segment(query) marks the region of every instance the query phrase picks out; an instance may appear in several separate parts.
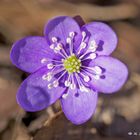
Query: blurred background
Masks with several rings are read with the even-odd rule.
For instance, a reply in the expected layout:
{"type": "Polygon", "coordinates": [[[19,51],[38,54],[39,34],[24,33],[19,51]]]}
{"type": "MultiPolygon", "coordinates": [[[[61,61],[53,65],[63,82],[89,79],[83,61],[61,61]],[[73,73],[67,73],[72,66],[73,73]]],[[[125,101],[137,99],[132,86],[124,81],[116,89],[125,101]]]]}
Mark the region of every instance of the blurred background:
{"type": "Polygon", "coordinates": [[[140,140],[140,0],[0,0],[0,140],[94,140],[127,140],[131,139],[136,140],[140,140]],[[88,122],[80,126],[75,126],[68,121],[66,119],[60,111],[60,106],[58,101],[52,106],[42,111],[34,113],[25,112],[17,105],[15,97],[18,88],[20,84],[28,75],[14,67],[11,63],[9,57],[9,53],[13,42],[25,36],[32,35],[43,35],[43,28],[46,22],[51,18],[60,15],[68,15],[70,16],[81,15],[86,22],[95,21],[102,21],[107,23],[115,30],[118,35],[119,41],[117,50],[112,55],[118,58],[127,64],[130,72],[128,81],[120,91],[112,95],[106,95],[100,94],[96,112],[92,119],[88,122]]]}

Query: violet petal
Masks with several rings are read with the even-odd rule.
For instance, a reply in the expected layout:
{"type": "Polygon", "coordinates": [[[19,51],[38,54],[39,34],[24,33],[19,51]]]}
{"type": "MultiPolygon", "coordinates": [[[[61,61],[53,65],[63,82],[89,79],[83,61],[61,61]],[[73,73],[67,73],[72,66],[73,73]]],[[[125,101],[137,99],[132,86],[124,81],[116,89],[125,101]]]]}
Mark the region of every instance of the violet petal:
{"type": "Polygon", "coordinates": [[[87,24],[82,27],[82,30],[84,30],[90,33],[91,35],[90,40],[89,38],[89,43],[93,40],[95,41],[98,46],[97,50],[97,54],[100,55],[110,55],[115,49],[117,45],[117,37],[115,33],[107,24],[100,22],[93,22],[88,24],[87,24]]]}
{"type": "MultiPolygon", "coordinates": [[[[20,106],[27,111],[33,112],[34,111],[38,111],[43,109],[47,107],[56,101],[62,94],[65,90],[65,88],[59,86],[55,88],[49,89],[48,88],[48,83],[50,83],[46,80],[43,80],[42,77],[43,75],[47,74],[47,69],[45,66],[38,71],[33,74],[31,74],[28,78],[24,80],[19,89],[17,95],[17,101],[20,106]]],[[[51,80],[55,80],[54,78],[51,80]]]]}
{"type": "Polygon", "coordinates": [[[81,124],[83,123],[90,119],[91,117],[95,111],[96,107],[98,94],[92,90],[89,91],[91,92],[82,92],[78,89],[73,90],[69,89],[68,88],[67,94],[68,94],[66,98],[64,100],[62,97],[61,102],[62,109],[67,118],[73,123],[79,125],[77,124],[81,124]]]}
{"type": "Polygon", "coordinates": [[[50,51],[53,51],[50,49],[46,40],[44,37],[40,37],[36,36],[37,37],[27,37],[20,40],[15,43],[12,48],[10,56],[12,63],[24,71],[31,73],[35,72],[37,70],[47,64],[43,63],[42,65],[41,60],[44,58],[52,58],[58,56],[54,53],[50,51]]]}
{"type": "Polygon", "coordinates": [[[97,80],[95,79],[91,75],[92,79],[90,83],[91,86],[98,91],[105,93],[110,93],[118,91],[124,84],[126,82],[128,75],[128,70],[126,66],[120,61],[114,58],[105,56],[100,56],[95,59],[95,60],[90,62],[88,66],[90,67],[97,66],[98,66],[103,69],[102,70],[103,72],[101,77],[100,75],[100,79],[97,80]]]}
{"type": "Polygon", "coordinates": [[[78,24],[73,18],[65,16],[59,16],[61,17],[57,17],[49,21],[46,26],[44,30],[44,33],[49,44],[53,43],[52,42],[52,37],[54,37],[58,38],[58,40],[62,43],[63,43],[65,49],[69,49],[67,45],[66,44],[67,37],[68,37],[70,32],[73,32],[77,35],[74,38],[74,44],[73,42],[74,48],[74,49],[78,49],[75,47],[78,47],[80,45],[81,39],[81,33],[80,28],[78,24]]]}

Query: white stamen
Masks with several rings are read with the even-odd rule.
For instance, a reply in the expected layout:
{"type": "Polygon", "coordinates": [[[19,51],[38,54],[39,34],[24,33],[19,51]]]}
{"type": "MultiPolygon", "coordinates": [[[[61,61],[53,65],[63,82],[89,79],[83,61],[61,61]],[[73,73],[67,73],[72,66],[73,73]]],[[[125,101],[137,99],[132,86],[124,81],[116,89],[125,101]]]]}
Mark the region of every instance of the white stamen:
{"type": "Polygon", "coordinates": [[[56,53],[61,50],[60,49],[59,47],[55,47],[55,49],[54,49],[56,53]]]}
{"type": "Polygon", "coordinates": [[[59,40],[55,37],[52,37],[52,42],[55,43],[59,40]]]}
{"type": "Polygon", "coordinates": [[[55,66],[51,63],[46,66],[48,67],[46,68],[51,69],[55,66]]]}
{"type": "Polygon", "coordinates": [[[43,80],[47,80],[48,76],[49,75],[43,75],[42,78],[43,80]]]}
{"type": "Polygon", "coordinates": [[[64,71],[61,75],[61,76],[56,79],[58,80],[53,81],[53,85],[54,87],[58,87],[59,83],[59,79],[60,81],[61,77],[63,77],[63,75],[68,71],[64,71]]]}
{"type": "Polygon", "coordinates": [[[72,82],[70,86],[71,89],[75,89],[76,87],[74,79],[74,75],[72,73],[71,78],[71,82],[72,82]]]}
{"type": "Polygon", "coordinates": [[[89,92],[89,89],[84,86],[80,86],[80,90],[83,92],[89,92]]]}
{"type": "Polygon", "coordinates": [[[80,54],[81,50],[85,48],[86,48],[87,44],[85,43],[86,33],[85,31],[82,31],[82,40],[77,54],[80,54]]]}
{"type": "MultiPolygon", "coordinates": [[[[57,74],[65,70],[64,68],[61,68],[56,70],[51,74],[53,75],[57,74]]],[[[52,69],[52,71],[53,71],[53,70],[52,69]]]]}
{"type": "Polygon", "coordinates": [[[90,45],[88,49],[92,51],[93,52],[95,52],[98,46],[97,46],[95,41],[93,39],[90,43],[90,45]]]}
{"type": "Polygon", "coordinates": [[[63,99],[66,99],[68,95],[68,93],[64,93],[62,96],[63,99]]]}
{"type": "Polygon", "coordinates": [[[67,58],[66,57],[63,53],[60,52],[59,48],[55,47],[53,50],[55,51],[53,52],[60,54],[63,58],[67,58]]]}
{"type": "Polygon", "coordinates": [[[48,72],[47,75],[52,75],[52,72],[48,72]]]}
{"type": "Polygon", "coordinates": [[[87,44],[85,42],[81,42],[80,47],[78,53],[79,55],[82,49],[86,48],[87,44]]]}
{"type": "Polygon", "coordinates": [[[86,70],[90,70],[94,72],[96,72],[94,73],[98,75],[102,74],[102,69],[98,66],[90,67],[84,66],[80,66],[82,67],[88,69],[86,70]]]}
{"type": "Polygon", "coordinates": [[[74,32],[70,32],[69,35],[72,39],[75,35],[75,33],[74,32]]]}
{"type": "Polygon", "coordinates": [[[48,59],[44,58],[42,59],[41,60],[42,65],[43,64],[47,62],[47,60],[48,59]]]}
{"type": "Polygon", "coordinates": [[[65,58],[68,57],[68,56],[65,50],[64,49],[62,44],[60,42],[59,44],[58,42],[57,47],[54,48],[56,49],[54,49],[56,53],[58,53],[65,58]],[[63,54],[59,51],[62,50],[64,54],[63,54]]]}
{"type": "Polygon", "coordinates": [[[62,50],[65,56],[68,57],[67,53],[66,52],[63,47],[62,43],[58,43],[57,46],[57,48],[59,51],[62,50]]]}
{"type": "Polygon", "coordinates": [[[49,83],[51,84],[48,84],[48,89],[52,89],[53,88],[53,84],[49,83]]]}
{"type": "Polygon", "coordinates": [[[100,78],[100,76],[98,75],[93,75],[94,79],[99,80],[100,78]]]}
{"type": "Polygon", "coordinates": [[[43,80],[51,81],[52,77],[52,76],[49,72],[48,74],[44,74],[42,77],[43,80]]]}
{"type": "Polygon", "coordinates": [[[69,37],[67,37],[66,41],[69,45],[70,51],[71,56],[73,53],[73,40],[75,33],[74,32],[70,32],[69,35],[69,37]]]}
{"type": "Polygon", "coordinates": [[[58,87],[59,83],[56,79],[53,83],[54,88],[55,87],[58,87]]]}
{"type": "Polygon", "coordinates": [[[71,38],[69,37],[67,37],[66,42],[69,44],[71,44],[71,38]]]}
{"type": "Polygon", "coordinates": [[[67,80],[65,82],[65,86],[68,87],[70,86],[71,82],[67,80]]]}
{"type": "Polygon", "coordinates": [[[86,32],[84,31],[82,31],[82,38],[83,36],[82,42],[84,40],[86,36],[86,32]]]}
{"type": "MultiPolygon", "coordinates": [[[[83,69],[82,67],[81,70],[84,71],[81,73],[79,74],[83,74],[83,72],[86,73],[84,74],[91,75],[91,77],[92,77],[97,80],[101,79],[100,78],[100,74],[97,74],[94,69],[95,68],[91,67],[81,66],[85,68],[83,69]],[[87,69],[86,71],[85,69],[86,67],[87,69]]],[[[89,76],[89,77],[90,77],[90,76],[89,76]]]]}
{"type": "Polygon", "coordinates": [[[52,75],[48,75],[47,78],[48,81],[51,81],[52,77],[52,75]]]}
{"type": "Polygon", "coordinates": [[[97,55],[95,54],[97,53],[91,53],[89,56],[90,59],[95,59],[97,55]]]}
{"type": "Polygon", "coordinates": [[[63,48],[63,45],[60,43],[59,44],[58,42],[57,47],[61,49],[63,48]]]}
{"type": "Polygon", "coordinates": [[[53,44],[51,44],[50,47],[50,49],[54,49],[55,45],[53,44]]]}
{"type": "Polygon", "coordinates": [[[85,92],[89,92],[88,88],[86,88],[80,79],[79,75],[77,73],[75,74],[77,82],[79,87],[82,92],[85,91],[85,92]]]}
{"type": "Polygon", "coordinates": [[[95,52],[98,46],[97,46],[95,41],[93,41],[95,40],[91,41],[89,47],[85,52],[84,54],[79,57],[81,59],[87,54],[91,52],[95,52]]]}
{"type": "Polygon", "coordinates": [[[64,83],[66,87],[69,87],[71,84],[71,80],[70,82],[71,76],[69,73],[68,78],[64,83]]]}
{"type": "Polygon", "coordinates": [[[82,61],[89,59],[93,59],[92,60],[96,58],[97,57],[96,53],[91,53],[89,56],[81,60],[82,61]]]}
{"type": "Polygon", "coordinates": [[[87,44],[84,42],[83,41],[80,45],[81,49],[87,48],[86,47],[87,44]]]}
{"type": "Polygon", "coordinates": [[[90,80],[89,76],[84,76],[84,80],[85,82],[89,82],[90,80]]]}
{"type": "Polygon", "coordinates": [[[60,44],[57,44],[57,48],[56,46],[55,49],[56,51],[60,51],[62,48],[62,44],[58,43],[60,44]]]}
{"type": "Polygon", "coordinates": [[[73,82],[70,86],[70,87],[73,91],[76,87],[76,86],[73,82]]]}
{"type": "Polygon", "coordinates": [[[96,74],[99,74],[99,76],[102,72],[102,70],[99,66],[95,66],[93,69],[95,70],[96,74]]]}

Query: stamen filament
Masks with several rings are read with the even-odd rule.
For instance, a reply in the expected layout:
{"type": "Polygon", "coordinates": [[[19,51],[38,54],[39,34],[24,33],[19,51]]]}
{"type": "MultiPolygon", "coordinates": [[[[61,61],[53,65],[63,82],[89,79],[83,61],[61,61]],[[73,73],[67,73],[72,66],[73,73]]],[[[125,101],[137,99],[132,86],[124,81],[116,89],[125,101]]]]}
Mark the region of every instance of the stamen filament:
{"type": "Polygon", "coordinates": [[[41,61],[42,64],[48,62],[55,62],[62,63],[62,59],[61,61],[48,58],[42,58],[41,61]]]}
{"type": "Polygon", "coordinates": [[[71,74],[68,74],[68,79],[64,82],[66,83],[64,83],[66,87],[69,87],[71,83],[71,74]]]}
{"type": "Polygon", "coordinates": [[[95,73],[100,75],[102,73],[102,69],[98,66],[90,67],[84,66],[80,66],[89,70],[91,70],[95,72],[95,73]]]}
{"type": "Polygon", "coordinates": [[[91,53],[89,56],[83,59],[80,60],[83,61],[84,61],[88,59],[92,59],[92,60],[96,58],[97,54],[96,56],[96,53],[91,53]]]}
{"type": "Polygon", "coordinates": [[[55,64],[49,63],[47,66],[48,69],[51,69],[55,67],[62,66],[64,65],[62,64],[55,64]]]}
{"type": "Polygon", "coordinates": [[[80,77],[77,73],[75,74],[78,85],[81,91],[89,92],[88,88],[85,87],[85,86],[80,79],[80,77]]]}
{"type": "Polygon", "coordinates": [[[56,87],[59,85],[59,81],[64,75],[67,71],[64,71],[61,75],[61,76],[56,79],[58,80],[53,81],[53,86],[56,87]]]}
{"type": "Polygon", "coordinates": [[[63,47],[64,46],[60,43],[58,43],[57,46],[60,47],[65,56],[68,57],[68,55],[63,47]]]}
{"type": "Polygon", "coordinates": [[[87,54],[91,52],[96,52],[96,49],[99,47],[95,44],[97,43],[93,40],[92,42],[91,40],[89,47],[85,52],[84,54],[79,57],[81,59],[87,54]]]}
{"type": "Polygon", "coordinates": [[[90,77],[88,75],[84,75],[82,72],[80,73],[83,77],[85,82],[89,82],[90,81],[90,77]]]}
{"type": "Polygon", "coordinates": [[[74,76],[75,75],[71,74],[71,83],[70,87],[71,89],[75,89],[76,87],[74,80],[74,76]]]}

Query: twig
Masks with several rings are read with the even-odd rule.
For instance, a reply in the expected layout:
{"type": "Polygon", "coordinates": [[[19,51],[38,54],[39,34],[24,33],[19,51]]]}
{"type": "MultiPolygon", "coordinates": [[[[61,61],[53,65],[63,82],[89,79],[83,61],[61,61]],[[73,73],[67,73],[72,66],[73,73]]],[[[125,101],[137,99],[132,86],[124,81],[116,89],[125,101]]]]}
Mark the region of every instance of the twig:
{"type": "Polygon", "coordinates": [[[45,127],[46,126],[52,125],[50,124],[55,120],[60,116],[61,116],[63,112],[62,111],[58,111],[60,112],[56,113],[54,117],[50,118],[45,122],[43,126],[45,127]]]}

